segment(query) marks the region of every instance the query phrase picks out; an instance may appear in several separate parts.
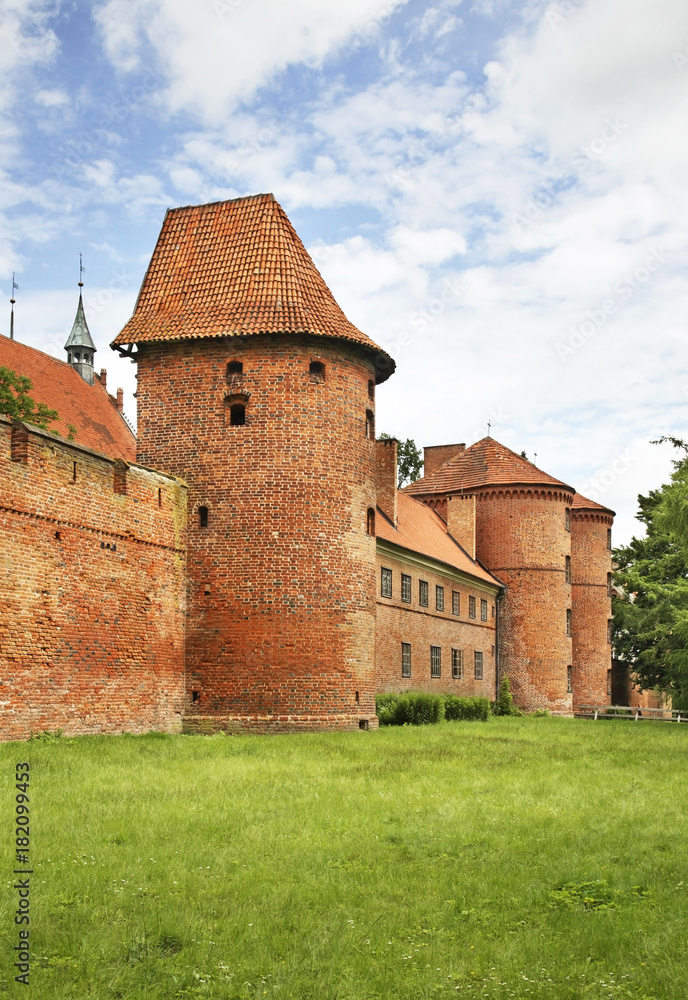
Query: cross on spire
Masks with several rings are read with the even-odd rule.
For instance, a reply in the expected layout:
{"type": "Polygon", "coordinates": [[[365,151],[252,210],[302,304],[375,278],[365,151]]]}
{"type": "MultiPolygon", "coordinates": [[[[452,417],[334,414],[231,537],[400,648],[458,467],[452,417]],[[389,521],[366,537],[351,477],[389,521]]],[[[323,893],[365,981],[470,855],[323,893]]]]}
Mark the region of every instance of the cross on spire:
{"type": "Polygon", "coordinates": [[[85,269],[83,266],[82,258],[82,254],[80,252],[79,255],[80,260],[79,267],[79,280],[78,285],[80,288],[83,287],[82,274],[85,273],[85,269]]]}
{"type": "Polygon", "coordinates": [[[14,340],[14,306],[15,302],[14,293],[19,287],[15,280],[15,271],[12,274],[12,286],[10,302],[11,304],[10,327],[10,339],[14,340]]]}
{"type": "Polygon", "coordinates": [[[487,425],[487,436],[490,437],[491,424],[491,420],[489,419],[488,418],[487,425]]]}

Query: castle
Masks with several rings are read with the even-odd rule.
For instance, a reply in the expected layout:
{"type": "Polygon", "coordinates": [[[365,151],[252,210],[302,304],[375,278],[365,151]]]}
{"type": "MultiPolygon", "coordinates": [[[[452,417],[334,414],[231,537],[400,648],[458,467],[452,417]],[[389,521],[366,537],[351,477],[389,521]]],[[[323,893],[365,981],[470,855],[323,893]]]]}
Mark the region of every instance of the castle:
{"type": "Polygon", "coordinates": [[[348,321],[272,194],[168,211],[131,318],[112,346],[137,364],[138,438],[127,427],[120,398],[108,396],[105,371],[95,374],[94,347],[80,300],[64,363],[0,336],[0,364],[33,378],[35,398],[59,410],[59,435],[0,417],[0,566],[4,606],[0,623],[0,735],[7,740],[58,727],[68,732],[367,729],[376,727],[375,693],[408,688],[493,698],[504,674],[520,707],[571,715],[574,704],[609,702],[611,675],[611,530],[613,514],[494,440],[426,448],[424,478],[397,490],[397,441],[375,439],[375,393],[394,372],[394,360],[348,321]]]}

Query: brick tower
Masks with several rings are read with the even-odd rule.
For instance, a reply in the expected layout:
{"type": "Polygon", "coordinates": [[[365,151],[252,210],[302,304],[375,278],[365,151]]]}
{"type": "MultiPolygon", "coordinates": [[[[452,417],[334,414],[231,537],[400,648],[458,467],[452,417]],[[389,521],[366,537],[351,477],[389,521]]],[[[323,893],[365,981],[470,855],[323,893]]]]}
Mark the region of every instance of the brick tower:
{"type": "Polygon", "coordinates": [[[611,586],[612,568],[611,535],[614,512],[576,493],[572,502],[571,522],[572,598],[573,622],[572,632],[573,654],[572,684],[574,705],[601,705],[611,702],[611,647],[610,622],[612,617],[611,604],[611,586]]]}
{"type": "Polygon", "coordinates": [[[570,530],[573,488],[557,480],[488,436],[470,447],[455,445],[425,449],[425,477],[405,489],[446,516],[448,499],[475,494],[475,534],[477,559],[507,586],[499,611],[499,671],[509,677],[516,704],[526,710],[545,709],[566,715],[572,712],[571,685],[572,669],[571,537],[570,530]]]}
{"type": "Polygon", "coordinates": [[[112,345],[135,358],[138,365],[138,462],[181,476],[189,486],[189,533],[186,727],[190,729],[274,729],[369,728],[377,724],[374,702],[375,582],[375,387],[394,371],[393,361],[347,320],[273,195],[258,196],[168,211],[132,317],[112,345]]]}

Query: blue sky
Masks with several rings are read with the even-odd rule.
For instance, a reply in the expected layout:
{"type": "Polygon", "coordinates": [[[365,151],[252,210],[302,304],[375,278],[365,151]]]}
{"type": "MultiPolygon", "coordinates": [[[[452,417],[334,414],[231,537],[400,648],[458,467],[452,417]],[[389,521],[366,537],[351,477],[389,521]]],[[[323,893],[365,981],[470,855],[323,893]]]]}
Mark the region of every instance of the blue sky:
{"type": "Polygon", "coordinates": [[[664,433],[688,437],[687,295],[688,13],[684,0],[437,0],[291,0],[105,0],[96,3],[2,0],[0,7],[0,288],[8,300],[12,270],[17,273],[17,338],[59,357],[76,308],[79,251],[85,256],[87,317],[111,386],[123,385],[127,412],[135,417],[134,368],[107,348],[131,311],[166,208],[271,190],[281,202],[349,318],[397,358],[397,373],[378,393],[377,427],[423,445],[478,440],[491,422],[493,435],[584,493],[617,510],[617,542],[637,531],[635,494],[658,486],[670,473],[671,449],[648,443],[664,433]]]}

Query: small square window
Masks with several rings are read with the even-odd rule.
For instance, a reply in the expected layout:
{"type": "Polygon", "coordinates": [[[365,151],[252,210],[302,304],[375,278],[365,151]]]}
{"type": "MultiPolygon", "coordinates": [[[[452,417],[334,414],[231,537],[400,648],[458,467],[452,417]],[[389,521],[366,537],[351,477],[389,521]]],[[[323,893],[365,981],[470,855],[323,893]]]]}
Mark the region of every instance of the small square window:
{"type": "Polygon", "coordinates": [[[316,361],[311,361],[309,368],[309,373],[310,381],[316,383],[325,383],[325,367],[324,363],[316,361]]]}
{"type": "Polygon", "coordinates": [[[440,611],[444,611],[444,586],[436,586],[436,610],[440,611]]]}
{"type": "Polygon", "coordinates": [[[459,649],[452,649],[452,679],[461,679],[463,672],[463,651],[459,649]]]}
{"type": "Polygon", "coordinates": [[[488,603],[486,599],[481,599],[481,621],[488,621],[488,603]]]}
{"type": "Polygon", "coordinates": [[[411,643],[402,643],[402,677],[411,677],[411,643]]]}
{"type": "Polygon", "coordinates": [[[382,568],[381,571],[381,596],[383,597],[392,598],[392,569],[382,568]]]}
{"type": "Polygon", "coordinates": [[[402,602],[410,603],[412,599],[412,579],[410,575],[402,574],[401,577],[401,598],[402,602]]]}
{"type": "Polygon", "coordinates": [[[473,596],[469,596],[469,619],[476,619],[476,598],[473,596]]]}
{"type": "Polygon", "coordinates": [[[441,676],[441,647],[435,646],[431,646],[431,677],[438,678],[441,676]]]}
{"type": "Polygon", "coordinates": [[[452,595],[452,614],[457,616],[460,615],[460,593],[453,590],[452,595]]]}
{"type": "Polygon", "coordinates": [[[572,611],[569,609],[567,609],[566,614],[566,632],[567,636],[571,636],[572,632],[572,611]]]}
{"type": "Polygon", "coordinates": [[[482,680],[483,678],[483,652],[474,651],[474,675],[475,679],[482,680]]]}
{"type": "Polygon", "coordinates": [[[419,604],[424,607],[427,607],[429,603],[428,583],[424,581],[419,581],[419,604]]]}

